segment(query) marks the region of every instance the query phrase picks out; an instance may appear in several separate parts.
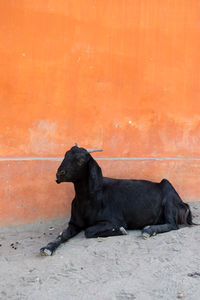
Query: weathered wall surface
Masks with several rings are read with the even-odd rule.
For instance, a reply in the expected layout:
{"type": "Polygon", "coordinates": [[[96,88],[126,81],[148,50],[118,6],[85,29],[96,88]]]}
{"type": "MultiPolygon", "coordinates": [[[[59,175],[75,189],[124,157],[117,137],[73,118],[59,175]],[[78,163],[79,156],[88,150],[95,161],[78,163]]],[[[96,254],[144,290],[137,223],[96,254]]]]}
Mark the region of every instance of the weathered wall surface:
{"type": "Polygon", "coordinates": [[[196,0],[165,1],[151,0],[72,0],[8,1],[0,0],[0,99],[1,103],[0,116],[0,224],[15,224],[31,222],[42,219],[62,217],[69,212],[70,202],[73,196],[72,184],[55,185],[55,171],[60,162],[54,159],[63,157],[66,150],[76,142],[83,147],[104,149],[103,154],[98,155],[100,164],[106,176],[160,180],[164,177],[170,179],[184,200],[191,201],[200,199],[200,66],[200,2],[196,0]]]}

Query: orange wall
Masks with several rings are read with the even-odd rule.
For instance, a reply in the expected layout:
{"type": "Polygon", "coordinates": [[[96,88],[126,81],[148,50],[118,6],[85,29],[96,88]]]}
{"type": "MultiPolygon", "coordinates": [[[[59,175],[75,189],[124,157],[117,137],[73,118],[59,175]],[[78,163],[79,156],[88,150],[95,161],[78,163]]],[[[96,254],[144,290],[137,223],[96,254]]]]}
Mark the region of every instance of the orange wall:
{"type": "Polygon", "coordinates": [[[196,201],[200,199],[200,78],[200,0],[194,0],[75,0],[6,1],[0,0],[0,99],[1,103],[0,116],[0,224],[18,224],[53,218],[62,217],[68,213],[73,192],[72,184],[55,185],[55,171],[60,162],[51,158],[61,158],[67,149],[76,142],[83,147],[105,149],[99,161],[105,176],[143,178],[158,181],[165,177],[171,180],[185,201],[196,201]]]}

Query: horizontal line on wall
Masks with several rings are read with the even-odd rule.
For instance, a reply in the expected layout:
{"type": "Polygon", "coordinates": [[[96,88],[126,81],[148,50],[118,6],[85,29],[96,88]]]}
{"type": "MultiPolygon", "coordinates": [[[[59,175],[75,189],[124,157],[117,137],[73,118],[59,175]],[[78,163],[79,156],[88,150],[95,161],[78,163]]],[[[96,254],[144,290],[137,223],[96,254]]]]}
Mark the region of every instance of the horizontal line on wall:
{"type": "MultiPolygon", "coordinates": [[[[95,159],[100,160],[155,160],[159,161],[166,160],[176,160],[193,161],[200,161],[200,158],[192,158],[170,157],[94,157],[95,159]]],[[[6,158],[0,158],[0,161],[39,161],[43,160],[48,161],[61,161],[64,159],[60,157],[8,157],[6,158]]]]}

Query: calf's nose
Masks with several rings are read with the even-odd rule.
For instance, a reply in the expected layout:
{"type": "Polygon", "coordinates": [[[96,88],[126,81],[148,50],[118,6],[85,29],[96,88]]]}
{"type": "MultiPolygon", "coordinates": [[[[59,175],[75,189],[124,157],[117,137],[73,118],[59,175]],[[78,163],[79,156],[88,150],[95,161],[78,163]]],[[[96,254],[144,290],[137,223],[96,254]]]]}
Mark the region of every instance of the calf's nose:
{"type": "Polygon", "coordinates": [[[63,170],[57,172],[57,176],[65,175],[65,171],[63,170]]]}

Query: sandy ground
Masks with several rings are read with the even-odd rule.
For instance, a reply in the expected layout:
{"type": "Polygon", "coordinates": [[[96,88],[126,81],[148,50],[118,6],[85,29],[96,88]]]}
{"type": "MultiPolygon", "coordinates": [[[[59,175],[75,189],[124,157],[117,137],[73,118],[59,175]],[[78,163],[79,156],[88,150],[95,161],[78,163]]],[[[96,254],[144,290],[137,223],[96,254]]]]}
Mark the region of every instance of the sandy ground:
{"type": "MultiPolygon", "coordinates": [[[[42,257],[38,255],[40,247],[44,246],[55,237],[66,227],[67,220],[59,220],[57,221],[0,229],[0,300],[12,299],[49,300],[53,299],[60,300],[88,300],[92,299],[107,300],[128,300],[133,299],[150,300],[163,299],[170,300],[180,298],[191,300],[200,300],[200,226],[184,227],[177,231],[173,231],[155,236],[145,240],[141,238],[140,231],[129,231],[128,236],[111,237],[103,239],[85,239],[83,232],[60,247],[52,257],[42,257]]],[[[200,223],[200,202],[191,204],[194,220],[200,223]]]]}

